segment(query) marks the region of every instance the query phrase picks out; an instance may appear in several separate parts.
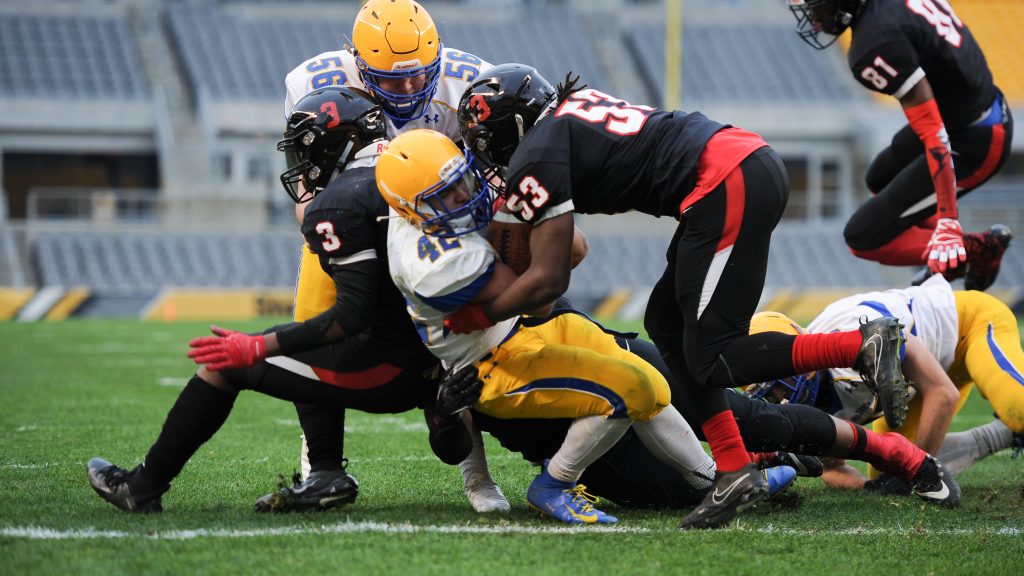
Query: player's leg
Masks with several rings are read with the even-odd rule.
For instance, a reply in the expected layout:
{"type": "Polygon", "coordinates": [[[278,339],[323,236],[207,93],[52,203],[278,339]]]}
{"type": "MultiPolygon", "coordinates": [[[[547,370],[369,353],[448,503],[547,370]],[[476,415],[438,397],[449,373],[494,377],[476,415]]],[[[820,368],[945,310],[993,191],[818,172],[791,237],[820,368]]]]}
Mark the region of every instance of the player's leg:
{"type": "Polygon", "coordinates": [[[996,419],[992,422],[962,432],[948,433],[942,445],[935,456],[943,462],[954,475],[958,475],[978,462],[995,453],[1015,446],[1015,437],[1024,439],[1020,434],[1015,435],[1001,420],[996,419]]]}
{"type": "Polygon", "coordinates": [[[101,497],[117,507],[130,512],[162,512],[162,494],[170,488],[170,483],[180,472],[191,456],[220,429],[231,411],[239,389],[228,384],[220,374],[201,368],[189,381],[168,413],[160,433],[141,464],[132,470],[125,470],[100,458],[92,458],[87,467],[89,479],[94,489],[101,497]]]}
{"type": "MultiPolygon", "coordinates": [[[[295,404],[300,426],[303,432],[300,453],[301,479],[305,479],[310,472],[335,472],[341,469],[344,454],[343,447],[344,407],[314,406],[295,404]]],[[[295,322],[302,322],[323,313],[336,302],[336,290],[333,278],[323,271],[317,256],[304,244],[296,283],[293,315],[295,322]]]]}
{"type": "Polygon", "coordinates": [[[955,296],[960,323],[960,343],[957,350],[957,359],[962,358],[967,373],[974,382],[982,396],[989,401],[999,418],[1015,433],[1024,433],[1024,352],[1021,348],[1017,321],[1010,309],[998,299],[984,293],[973,291],[956,291],[955,296]]]}

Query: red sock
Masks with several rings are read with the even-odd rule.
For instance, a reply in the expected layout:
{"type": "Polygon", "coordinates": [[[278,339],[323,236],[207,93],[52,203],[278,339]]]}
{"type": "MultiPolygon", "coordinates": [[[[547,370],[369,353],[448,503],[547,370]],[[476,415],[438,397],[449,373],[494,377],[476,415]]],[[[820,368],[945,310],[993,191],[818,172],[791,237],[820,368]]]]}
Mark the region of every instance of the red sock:
{"type": "Polygon", "coordinates": [[[928,260],[924,253],[932,234],[933,230],[914,226],[909,228],[885,245],[879,248],[871,250],[860,250],[851,248],[851,253],[860,258],[878,262],[882,264],[898,266],[924,265],[928,260]]]}
{"type": "Polygon", "coordinates": [[[909,483],[913,478],[926,457],[926,453],[901,435],[894,432],[878,434],[863,428],[853,423],[849,423],[853,429],[855,437],[854,448],[848,456],[868,462],[877,469],[897,476],[909,483]]]}
{"type": "Polygon", "coordinates": [[[793,342],[792,361],[795,372],[801,374],[812,371],[831,368],[852,367],[859,353],[862,342],[862,336],[859,330],[836,332],[821,334],[798,334],[793,342]]]}
{"type": "Polygon", "coordinates": [[[732,410],[726,410],[709,419],[701,426],[710,447],[719,472],[734,472],[751,463],[750,457],[744,446],[732,410]]]}

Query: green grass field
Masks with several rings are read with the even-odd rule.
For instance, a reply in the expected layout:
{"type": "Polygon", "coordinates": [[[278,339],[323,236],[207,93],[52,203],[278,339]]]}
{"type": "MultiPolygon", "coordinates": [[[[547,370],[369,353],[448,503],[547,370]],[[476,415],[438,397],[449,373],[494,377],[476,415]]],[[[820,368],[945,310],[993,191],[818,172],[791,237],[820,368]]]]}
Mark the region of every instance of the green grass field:
{"type": "MultiPolygon", "coordinates": [[[[129,468],[138,463],[158,433],[166,413],[194,368],[185,355],[187,339],[206,333],[206,325],[145,323],[130,321],[71,321],[62,323],[0,324],[0,574],[128,573],[409,574],[601,573],[700,574],[1020,574],[1024,569],[1024,459],[1012,460],[1007,452],[993,456],[960,476],[965,503],[957,512],[927,506],[914,499],[825,491],[817,479],[800,479],[782,504],[767,503],[743,514],[732,529],[710,532],[681,532],[676,527],[683,511],[630,511],[607,507],[621,519],[616,527],[570,529],[536,518],[525,509],[524,492],[535,471],[518,457],[488,444],[492,470],[514,507],[509,515],[476,515],[462,496],[459,471],[432,459],[419,413],[382,417],[350,412],[346,445],[351,471],[362,483],[358,502],[341,510],[309,515],[257,515],[250,510],[254,500],[274,488],[276,476],[296,467],[300,433],[291,404],[243,392],[223,430],[197,453],[164,499],[165,513],[151,516],[128,515],[99,500],[86,481],[85,462],[97,454],[129,468]]],[[[987,403],[975,395],[953,424],[957,430],[988,422],[992,417],[987,403]]]]}

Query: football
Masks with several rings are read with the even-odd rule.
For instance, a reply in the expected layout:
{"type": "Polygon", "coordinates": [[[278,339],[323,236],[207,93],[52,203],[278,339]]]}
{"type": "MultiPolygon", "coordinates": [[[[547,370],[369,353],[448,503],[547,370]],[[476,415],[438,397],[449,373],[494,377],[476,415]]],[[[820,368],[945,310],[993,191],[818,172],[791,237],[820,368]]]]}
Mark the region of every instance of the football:
{"type": "MultiPolygon", "coordinates": [[[[531,259],[529,241],[532,228],[529,224],[501,222],[495,219],[488,225],[487,239],[496,250],[504,263],[510,267],[516,274],[521,275],[529,266],[531,259]]],[[[571,267],[575,268],[583,261],[589,250],[589,242],[582,230],[577,226],[574,230],[571,267]]]]}

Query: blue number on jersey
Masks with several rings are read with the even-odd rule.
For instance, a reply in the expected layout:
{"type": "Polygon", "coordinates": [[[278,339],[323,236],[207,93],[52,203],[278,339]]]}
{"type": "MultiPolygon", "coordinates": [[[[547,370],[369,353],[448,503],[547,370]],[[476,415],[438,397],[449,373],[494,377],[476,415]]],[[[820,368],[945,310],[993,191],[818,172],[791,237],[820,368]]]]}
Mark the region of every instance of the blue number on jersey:
{"type": "Polygon", "coordinates": [[[421,260],[427,258],[432,262],[436,261],[440,256],[442,251],[445,252],[452,249],[461,247],[459,240],[455,238],[435,238],[436,244],[433,242],[431,237],[424,235],[419,238],[417,245],[418,251],[418,255],[421,260]],[[440,251],[437,249],[440,245],[440,251]]]}
{"type": "Polygon", "coordinates": [[[445,65],[444,72],[445,77],[454,78],[468,82],[473,80],[480,74],[479,65],[482,61],[474,55],[454,50],[449,50],[444,54],[448,61],[445,65]]]}
{"type": "Polygon", "coordinates": [[[320,72],[311,78],[311,85],[313,89],[319,89],[328,86],[339,86],[347,84],[347,74],[341,69],[342,65],[341,58],[337,56],[332,56],[309,63],[306,68],[307,72],[320,72]]]}

